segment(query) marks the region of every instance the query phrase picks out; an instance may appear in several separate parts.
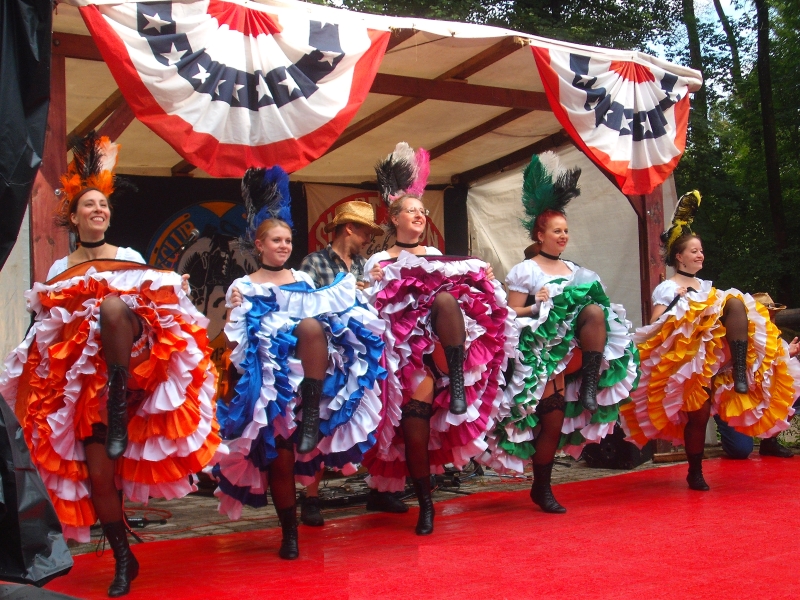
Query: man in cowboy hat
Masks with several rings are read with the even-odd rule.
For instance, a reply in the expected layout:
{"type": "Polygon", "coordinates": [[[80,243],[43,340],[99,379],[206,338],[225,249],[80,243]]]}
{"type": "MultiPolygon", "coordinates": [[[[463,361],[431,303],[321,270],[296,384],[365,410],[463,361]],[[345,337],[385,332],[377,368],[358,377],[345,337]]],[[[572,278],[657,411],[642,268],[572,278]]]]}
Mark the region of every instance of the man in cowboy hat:
{"type": "MultiPolygon", "coordinates": [[[[333,232],[334,240],[323,249],[308,255],[302,262],[300,269],[309,275],[317,288],[332,284],[339,273],[352,273],[361,288],[366,260],[360,253],[375,236],[384,234],[384,230],[375,223],[373,205],[362,201],[348,201],[337,206],[333,220],[325,226],[324,231],[328,233],[333,232]]],[[[319,508],[318,486],[322,476],[322,470],[317,474],[315,482],[306,488],[306,494],[301,504],[301,523],[312,526],[320,526],[325,523],[319,508]]],[[[407,512],[407,506],[393,494],[371,490],[367,502],[367,510],[397,513],[407,512]]]]}
{"type": "Polygon", "coordinates": [[[326,233],[334,232],[334,239],[327,247],[304,257],[300,269],[311,276],[317,288],[332,284],[338,273],[352,273],[359,283],[363,278],[363,270],[366,260],[361,254],[363,248],[370,243],[373,237],[384,233],[383,229],[374,222],[374,211],[371,204],[361,201],[349,201],[336,206],[334,219],[323,228],[326,233]]]}

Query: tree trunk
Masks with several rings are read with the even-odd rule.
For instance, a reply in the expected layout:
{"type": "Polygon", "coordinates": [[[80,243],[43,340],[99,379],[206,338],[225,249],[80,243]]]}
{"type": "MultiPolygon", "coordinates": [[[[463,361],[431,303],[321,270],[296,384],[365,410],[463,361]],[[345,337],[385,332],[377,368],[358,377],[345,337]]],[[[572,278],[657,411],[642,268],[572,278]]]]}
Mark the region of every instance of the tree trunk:
{"type": "Polygon", "coordinates": [[[728,44],[730,48],[732,60],[731,74],[734,85],[734,89],[738,89],[742,78],[740,58],[737,39],[730,20],[724,11],[720,0],[713,0],[715,8],[726,36],[728,44]]]}
{"type": "MultiPolygon", "coordinates": [[[[766,172],[770,211],[773,225],[776,244],[780,260],[787,244],[787,237],[783,204],[772,90],[769,50],[769,7],[766,0],[754,0],[757,12],[757,67],[760,97],[766,172]]],[[[787,273],[779,279],[778,301],[791,306],[791,279],[787,273]]]]}
{"type": "MultiPolygon", "coordinates": [[[[682,0],[683,16],[688,36],[690,55],[690,66],[702,73],[705,80],[701,47],[698,29],[698,24],[693,5],[693,0],[682,0]]],[[[708,104],[705,83],[694,95],[692,122],[693,132],[695,136],[699,135],[703,141],[707,139],[708,127],[708,104]]]]}

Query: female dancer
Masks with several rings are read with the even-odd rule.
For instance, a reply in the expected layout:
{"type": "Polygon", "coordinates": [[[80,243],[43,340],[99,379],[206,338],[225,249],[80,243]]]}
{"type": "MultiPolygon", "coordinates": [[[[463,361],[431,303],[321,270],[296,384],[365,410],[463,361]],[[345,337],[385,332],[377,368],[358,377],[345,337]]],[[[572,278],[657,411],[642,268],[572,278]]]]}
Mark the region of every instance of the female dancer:
{"type": "Polygon", "coordinates": [[[107,594],[114,598],[128,593],[139,566],[128,544],[119,489],[132,501],[145,502],[151,497],[177,498],[193,490],[188,478],[209,463],[219,443],[214,412],[215,371],[205,328],[208,323],[187,297],[188,283],[175,273],[148,269],[139,253],[129,248],[117,248],[104,241],[112,214],[108,198],[113,191],[117,146],[92,134],[74,146],[74,159],[62,180],[64,201],[57,218],[78,235],[78,249],[52,266],[46,284],[36,283],[26,296],[35,321],[22,344],[6,359],[6,370],[0,377],[0,390],[17,414],[33,457],[62,523],[65,536],[89,542],[89,528],[99,518],[116,560],[115,575],[107,594]]]}
{"type": "Polygon", "coordinates": [[[235,280],[228,290],[228,302],[232,309],[225,330],[232,348],[231,363],[241,375],[229,404],[219,403],[218,416],[225,445],[230,451],[212,470],[219,482],[220,511],[237,520],[244,503],[257,508],[266,504],[265,492],[268,486],[283,530],[279,557],[291,560],[299,556],[294,475],[306,486],[324,466],[354,472],[363,452],[374,443],[374,434],[381,415],[377,381],[386,375],[381,365],[383,322],[357,299],[355,277],[342,274],[333,284],[315,291],[311,278],[304,272],[283,268],[292,248],[288,177],[280,168],[248,170],[242,182],[249,223],[244,245],[254,250],[262,267],[251,275],[235,280]]]}
{"type": "Polygon", "coordinates": [[[674,276],[658,285],[653,293],[653,310],[651,324],[636,331],[635,338],[641,357],[641,377],[639,387],[622,410],[622,423],[630,439],[641,446],[649,439],[659,438],[684,445],[689,463],[687,480],[690,490],[709,491],[702,472],[702,463],[706,426],[712,410],[732,427],[746,435],[770,438],[789,426],[787,420],[794,412],[791,405],[800,392],[800,369],[795,361],[789,361],[789,347],[779,336],[779,331],[770,320],[768,310],[749,295],[734,289],[723,291],[715,289],[710,281],[696,278],[704,259],[702,244],[690,227],[701,200],[699,192],[693,190],[680,199],[670,228],[662,237],[665,247],[665,263],[677,269],[674,276]]]}
{"type": "Polygon", "coordinates": [[[416,154],[403,142],[376,169],[383,196],[389,205],[388,233],[397,239],[391,248],[372,256],[365,267],[372,285],[363,293],[387,322],[385,355],[389,373],[383,389],[384,413],[376,445],[363,459],[369,472],[368,485],[383,492],[404,490],[406,476],[411,475],[420,508],[416,534],[432,534],[434,514],[430,481],[430,472],[442,472],[446,463],[460,468],[485,449],[484,432],[492,425],[500,397],[507,354],[516,343],[515,331],[500,284],[493,280],[490,267],[478,259],[444,258],[436,248],[419,245],[427,223],[427,212],[421,199],[428,173],[428,153],[420,149],[416,154]]]}
{"type": "Polygon", "coordinates": [[[627,397],[637,378],[638,359],[628,331],[630,326],[620,305],[611,304],[597,274],[559,257],[570,239],[564,209],[569,200],[581,193],[577,187],[580,169],[562,170],[554,153],[534,157],[524,173],[523,202],[528,218],[523,223],[535,244],[535,256],[513,267],[507,277],[510,307],[517,313],[520,341],[514,375],[507,386],[497,425],[489,434],[490,455],[482,460],[498,471],[523,472],[525,461],[530,458],[533,465],[532,500],[548,513],[567,512],[553,497],[550,483],[555,451],[564,446],[576,457],[586,441],[598,442],[613,429],[618,416],[618,404],[627,397]]]}

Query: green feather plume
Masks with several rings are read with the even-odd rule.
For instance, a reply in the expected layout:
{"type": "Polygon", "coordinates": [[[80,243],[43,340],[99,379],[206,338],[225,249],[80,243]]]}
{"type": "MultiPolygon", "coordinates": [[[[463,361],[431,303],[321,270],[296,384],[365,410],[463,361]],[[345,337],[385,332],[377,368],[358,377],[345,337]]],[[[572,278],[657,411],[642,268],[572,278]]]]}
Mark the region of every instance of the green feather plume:
{"type": "Polygon", "coordinates": [[[527,219],[522,219],[522,224],[527,231],[531,231],[538,216],[548,209],[565,213],[565,208],[571,199],[581,194],[577,184],[581,173],[581,168],[567,169],[561,166],[558,156],[552,152],[548,151],[538,155],[534,155],[523,173],[522,201],[527,219]]]}

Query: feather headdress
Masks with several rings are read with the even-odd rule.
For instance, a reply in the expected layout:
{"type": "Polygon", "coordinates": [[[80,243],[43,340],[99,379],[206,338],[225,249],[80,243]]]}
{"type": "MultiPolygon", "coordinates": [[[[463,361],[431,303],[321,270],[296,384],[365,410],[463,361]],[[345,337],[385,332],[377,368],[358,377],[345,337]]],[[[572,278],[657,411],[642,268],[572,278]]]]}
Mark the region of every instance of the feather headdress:
{"type": "Polygon", "coordinates": [[[405,142],[399,142],[393,152],[375,166],[379,190],[386,204],[390,204],[395,200],[404,196],[411,196],[419,198],[423,195],[430,171],[430,159],[429,154],[425,149],[419,148],[416,152],[405,142]]]}
{"type": "Polygon", "coordinates": [[[61,176],[60,180],[62,188],[56,192],[63,197],[58,209],[58,220],[68,223],[68,215],[70,203],[77,194],[87,188],[96,188],[108,198],[113,194],[117,182],[114,172],[117,162],[119,145],[114,143],[106,136],[99,137],[93,130],[87,136],[73,140],[70,148],[73,152],[73,156],[66,173],[61,176]]]}
{"type": "Polygon", "coordinates": [[[698,190],[693,190],[683,195],[679,200],[674,211],[671,224],[668,230],[661,235],[661,240],[664,245],[667,257],[671,254],[672,245],[682,236],[686,234],[694,234],[691,225],[698,210],[701,202],[701,195],[698,190]]]}
{"type": "Polygon", "coordinates": [[[581,172],[580,168],[567,169],[561,165],[557,155],[549,151],[538,155],[534,155],[523,173],[522,203],[527,217],[521,221],[523,225],[529,233],[534,227],[537,217],[547,210],[554,210],[565,214],[565,208],[571,199],[580,195],[578,182],[581,172]]]}
{"type": "Polygon", "coordinates": [[[251,168],[246,171],[241,184],[242,195],[247,212],[247,221],[248,225],[244,236],[240,240],[240,247],[255,253],[255,238],[258,227],[267,219],[274,218],[282,220],[292,227],[291,208],[291,201],[289,187],[289,176],[281,167],[275,166],[268,169],[262,168],[251,168]]]}

